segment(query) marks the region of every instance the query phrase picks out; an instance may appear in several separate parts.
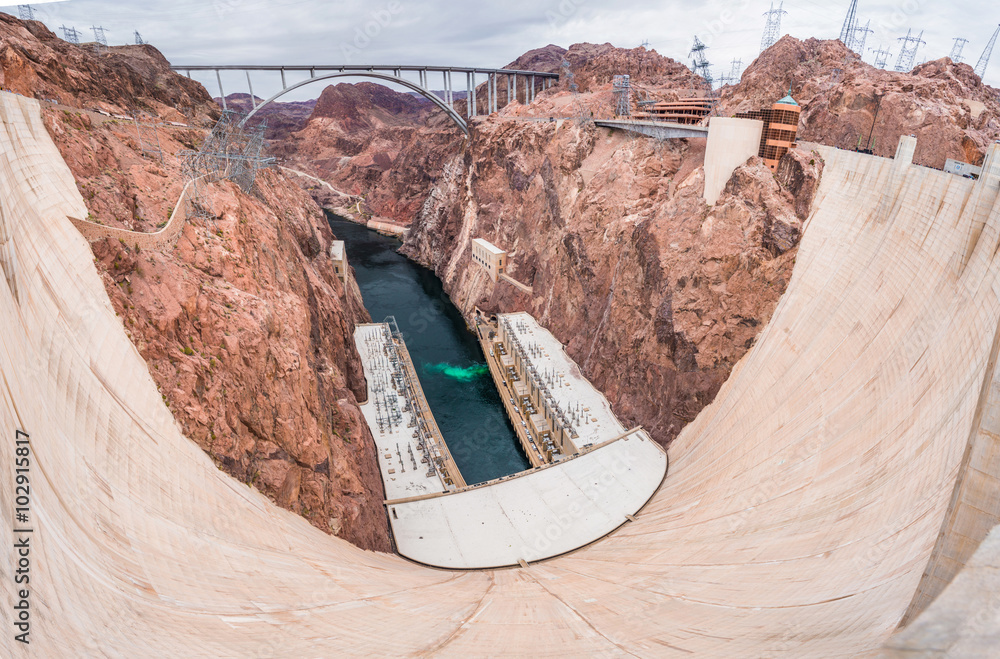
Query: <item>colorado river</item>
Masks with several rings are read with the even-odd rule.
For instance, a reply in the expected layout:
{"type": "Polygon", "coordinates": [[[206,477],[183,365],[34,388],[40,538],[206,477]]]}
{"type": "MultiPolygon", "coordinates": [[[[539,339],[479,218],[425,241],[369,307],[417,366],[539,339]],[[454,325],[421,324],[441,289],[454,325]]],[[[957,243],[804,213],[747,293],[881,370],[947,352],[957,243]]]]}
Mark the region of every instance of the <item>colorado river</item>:
{"type": "Polygon", "coordinates": [[[344,242],[349,265],[353,268],[366,307],[375,323],[394,315],[404,337],[432,412],[466,483],[473,484],[525,470],[530,466],[518,445],[474,334],[467,329],[464,319],[443,290],[441,282],[432,272],[397,253],[400,242],[328,213],[333,233],[344,242]]]}

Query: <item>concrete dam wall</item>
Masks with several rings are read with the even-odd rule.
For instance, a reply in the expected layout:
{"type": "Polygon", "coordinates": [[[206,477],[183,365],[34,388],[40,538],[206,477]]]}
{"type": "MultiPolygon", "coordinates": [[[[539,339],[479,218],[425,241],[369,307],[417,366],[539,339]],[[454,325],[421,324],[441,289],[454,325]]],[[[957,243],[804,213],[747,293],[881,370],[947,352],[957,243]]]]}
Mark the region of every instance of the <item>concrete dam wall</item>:
{"type": "MultiPolygon", "coordinates": [[[[0,516],[9,536],[15,527],[15,431],[30,434],[30,647],[17,642],[10,628],[0,635],[0,655],[16,657],[533,656],[849,656],[877,652],[917,600],[943,586],[1000,511],[979,509],[982,493],[996,493],[995,372],[1000,320],[1000,215],[995,174],[977,182],[910,165],[904,147],[897,161],[819,147],[827,164],[791,283],[768,326],[717,396],[670,448],[671,474],[637,519],[593,546],[525,568],[458,572],[418,566],[397,556],[364,551],[318,530],[217,469],[199,448],[181,434],[108,300],[87,243],[68,218],[87,216],[73,178],[42,125],[37,102],[5,93],[0,96],[0,432],[0,516]]],[[[5,608],[12,612],[18,595],[6,569],[18,559],[12,541],[0,543],[5,608]]]]}

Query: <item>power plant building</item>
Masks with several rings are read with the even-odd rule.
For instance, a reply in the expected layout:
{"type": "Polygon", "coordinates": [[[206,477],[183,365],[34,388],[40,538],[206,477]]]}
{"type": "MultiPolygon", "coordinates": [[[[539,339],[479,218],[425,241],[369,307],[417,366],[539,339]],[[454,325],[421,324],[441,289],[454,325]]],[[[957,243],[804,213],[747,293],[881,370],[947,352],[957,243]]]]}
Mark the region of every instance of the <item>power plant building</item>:
{"type": "Polygon", "coordinates": [[[498,276],[504,273],[507,265],[507,253],[486,240],[480,238],[472,239],[472,258],[474,262],[485,268],[494,282],[498,281],[498,276]]]}

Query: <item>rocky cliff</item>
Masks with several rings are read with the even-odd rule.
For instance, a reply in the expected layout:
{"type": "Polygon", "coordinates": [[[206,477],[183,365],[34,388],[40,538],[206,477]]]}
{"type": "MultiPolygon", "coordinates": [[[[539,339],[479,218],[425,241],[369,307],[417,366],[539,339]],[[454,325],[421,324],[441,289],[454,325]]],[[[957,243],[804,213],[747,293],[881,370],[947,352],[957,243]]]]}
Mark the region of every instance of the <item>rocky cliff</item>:
{"type": "Polygon", "coordinates": [[[324,88],[303,130],[278,138],[273,151],[289,165],[320,177],[346,193],[364,196],[363,209],[401,224],[409,224],[423,203],[428,191],[437,182],[441,169],[441,159],[458,153],[463,143],[463,133],[426,99],[394,91],[382,85],[364,82],[356,84],[342,83],[324,88]]]}
{"type": "MultiPolygon", "coordinates": [[[[388,550],[390,546],[373,443],[357,404],[366,395],[363,374],[352,340],[354,322],[369,320],[353,280],[341,284],[327,255],[333,235],[320,209],[300,188],[275,171],[263,171],[251,196],[227,181],[201,186],[201,216],[189,218],[177,242],[143,250],[109,238],[92,244],[96,264],[113,305],[184,433],[211,455],[220,468],[323,529],[369,549],[388,550]]],[[[163,227],[186,181],[177,151],[196,149],[207,134],[201,125],[210,125],[219,111],[201,86],[171,72],[165,59],[150,46],[114,48],[104,55],[60,41],[40,24],[0,15],[0,56],[4,86],[60,103],[43,103],[45,124],[75,177],[94,223],[147,233],[163,227]],[[155,139],[138,133],[134,124],[90,110],[113,112],[139,111],[157,127],[155,139]],[[164,157],[143,154],[141,140],[158,143],[164,157]],[[193,127],[165,126],[167,120],[193,127]]]]}

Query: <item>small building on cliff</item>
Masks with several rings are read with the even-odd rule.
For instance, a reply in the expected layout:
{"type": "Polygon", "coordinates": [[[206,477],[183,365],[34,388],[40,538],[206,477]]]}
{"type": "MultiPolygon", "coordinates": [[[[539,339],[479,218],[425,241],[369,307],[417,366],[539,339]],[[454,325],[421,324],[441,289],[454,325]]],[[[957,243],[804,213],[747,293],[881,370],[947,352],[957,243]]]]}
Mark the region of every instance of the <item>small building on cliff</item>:
{"type": "Polygon", "coordinates": [[[475,263],[486,269],[493,281],[496,282],[499,276],[505,272],[507,261],[507,253],[486,240],[479,238],[472,239],[472,258],[475,263]]]}
{"type": "Polygon", "coordinates": [[[333,262],[335,271],[342,283],[346,284],[348,269],[348,264],[345,249],[345,243],[341,240],[334,240],[331,245],[330,252],[330,257],[333,262]]]}

